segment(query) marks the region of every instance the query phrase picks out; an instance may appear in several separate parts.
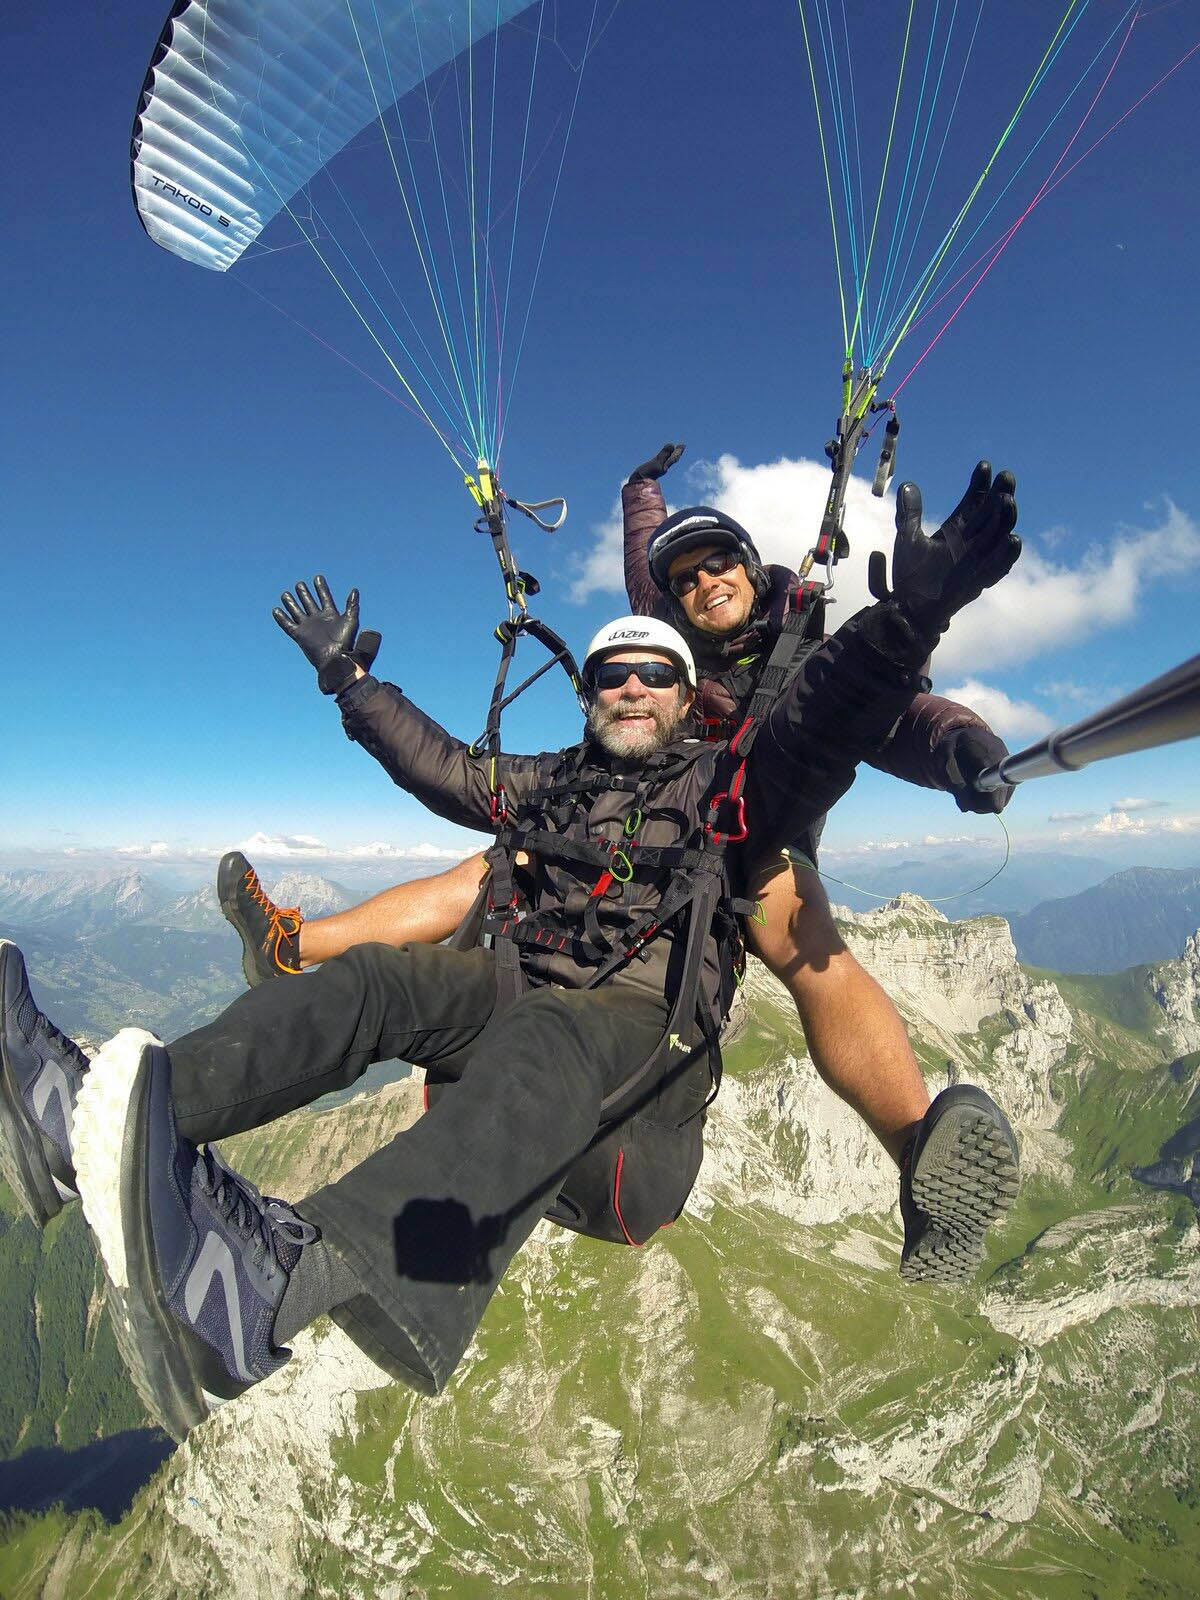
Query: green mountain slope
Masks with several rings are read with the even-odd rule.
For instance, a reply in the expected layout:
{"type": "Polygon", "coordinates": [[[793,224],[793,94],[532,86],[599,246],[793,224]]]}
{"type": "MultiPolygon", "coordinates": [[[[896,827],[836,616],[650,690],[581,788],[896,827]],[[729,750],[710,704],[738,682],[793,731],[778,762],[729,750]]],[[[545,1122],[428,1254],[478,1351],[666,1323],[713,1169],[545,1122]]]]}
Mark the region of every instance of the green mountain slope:
{"type": "MultiPolygon", "coordinates": [[[[1128,1176],[1186,1121],[1200,1058],[1178,1051],[1155,996],[1178,977],[1160,969],[1083,982],[1017,969],[1003,923],[949,924],[915,902],[863,928],[935,1075],[951,1069],[986,1083],[1019,1115],[1027,1179],[972,1288],[954,1292],[900,1283],[893,1180],[850,1117],[815,1083],[794,1016],[769,980],[753,977],[744,1031],[728,1053],[728,1080],[711,1118],[708,1158],[688,1214],[644,1251],[614,1249],[543,1227],[519,1257],[448,1392],[428,1402],[389,1382],[326,1322],[301,1337],[289,1367],[213,1417],[172,1456],[114,1528],[91,1516],[14,1519],[0,1550],[0,1593],[7,1597],[234,1595],[251,1599],[473,1597],[834,1597],[1192,1597],[1200,1568],[1200,1236],[1192,1206],[1128,1176]]],[[[296,1197],[389,1137],[418,1112],[416,1086],[404,1084],[231,1141],[229,1155],[267,1189],[296,1197]]]]}

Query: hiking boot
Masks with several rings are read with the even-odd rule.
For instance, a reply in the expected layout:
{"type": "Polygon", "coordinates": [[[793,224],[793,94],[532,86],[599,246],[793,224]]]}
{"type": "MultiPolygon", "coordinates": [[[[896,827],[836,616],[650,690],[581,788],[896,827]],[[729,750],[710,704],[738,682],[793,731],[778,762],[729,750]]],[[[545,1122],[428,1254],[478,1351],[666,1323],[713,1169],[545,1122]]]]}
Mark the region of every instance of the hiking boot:
{"type": "Polygon", "coordinates": [[[292,1353],[273,1344],[275,1317],[303,1249],[319,1233],[284,1202],[266,1197],[223,1164],[213,1148],[198,1147],[178,1135],[172,1107],[170,1058],[163,1046],[142,1030],[124,1029],[97,1055],[80,1097],[75,1120],[80,1193],[109,1281],[114,1329],[123,1358],[147,1409],[178,1440],[216,1407],[282,1367],[292,1353]]]}
{"type": "Polygon", "coordinates": [[[272,977],[300,974],[299,940],[302,918],[299,909],[277,907],[263,889],[257,874],[241,852],[230,852],[223,856],[218,867],[217,892],[222,912],[237,932],[243,943],[243,971],[247,984],[253,987],[272,977]]]}
{"type": "Polygon", "coordinates": [[[1015,1135],[1002,1111],[983,1090],[968,1084],[956,1084],[941,1092],[930,1106],[902,1162],[899,1199],[906,1233],[899,1274],[907,1281],[960,1282],[972,1276],[980,1265],[987,1228],[1010,1208],[1019,1186],[1019,1154],[1015,1135]]]}
{"type": "Polygon", "coordinates": [[[0,940],[0,1169],[23,1209],[41,1227],[61,1211],[64,1204],[78,1197],[72,1150],[72,1126],[77,1093],[89,1065],[87,1057],[40,1012],[32,996],[22,953],[15,944],[0,940]]]}

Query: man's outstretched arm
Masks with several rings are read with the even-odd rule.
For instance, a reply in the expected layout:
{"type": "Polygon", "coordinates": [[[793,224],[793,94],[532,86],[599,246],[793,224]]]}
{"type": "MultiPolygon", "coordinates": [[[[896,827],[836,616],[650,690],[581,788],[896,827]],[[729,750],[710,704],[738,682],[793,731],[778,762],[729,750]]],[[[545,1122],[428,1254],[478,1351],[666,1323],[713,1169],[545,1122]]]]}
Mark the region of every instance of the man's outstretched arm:
{"type": "MultiPolygon", "coordinates": [[[[336,606],[324,576],[315,578],[316,599],[303,582],[296,585],[295,595],[286,592],[272,615],[316,668],[321,692],[336,696],[347,735],[375,756],[394,781],[438,815],[465,827],[493,830],[493,792],[489,780],[490,764],[471,756],[467,747],[411,703],[396,686],[382,683],[364,671],[356,652],[358,629],[358,591],[352,588],[343,611],[336,606]]],[[[534,765],[532,758],[501,757],[496,778],[515,792],[534,765]]]]}
{"type": "Polygon", "coordinates": [[[984,794],[976,789],[972,780],[978,773],[1002,760],[1009,752],[1006,744],[975,711],[965,705],[938,695],[918,693],[881,749],[866,758],[872,767],[913,784],[952,794],[960,811],[993,814],[1003,810],[1014,792],[1011,785],[984,794]]]}
{"type": "Polygon", "coordinates": [[[857,614],[806,659],[786,696],[773,709],[754,748],[748,774],[758,834],[783,839],[827,809],[851,786],[856,764],[878,749],[895,723],[929,682],[922,676],[924,665],[954,615],[1008,572],[1021,552],[1016,527],[1015,483],[1009,474],[1001,474],[960,523],[951,519],[930,538],[921,530],[921,491],[907,482],[898,489],[892,589],[887,599],[857,614]]]}
{"type": "Polygon", "coordinates": [[[662,595],[650,574],[647,555],[652,536],[667,516],[666,504],[658,480],[683,456],[683,444],[666,443],[654,457],[635,468],[622,488],[623,554],[626,590],[632,613],[672,620],[662,595]]]}
{"type": "MultiPolygon", "coordinates": [[[[901,718],[883,748],[866,758],[872,766],[916,785],[951,792],[961,812],[998,813],[1008,802],[1014,790],[1008,785],[984,795],[974,788],[973,779],[980,771],[999,762],[1008,752],[1005,744],[976,712],[958,702],[930,694],[918,694],[901,718]]],[[[976,465],[965,493],[940,530],[944,537],[959,537],[993,491],[993,472],[986,459],[976,465]]],[[[886,590],[880,570],[881,556],[874,557],[876,583],[886,590]]]]}

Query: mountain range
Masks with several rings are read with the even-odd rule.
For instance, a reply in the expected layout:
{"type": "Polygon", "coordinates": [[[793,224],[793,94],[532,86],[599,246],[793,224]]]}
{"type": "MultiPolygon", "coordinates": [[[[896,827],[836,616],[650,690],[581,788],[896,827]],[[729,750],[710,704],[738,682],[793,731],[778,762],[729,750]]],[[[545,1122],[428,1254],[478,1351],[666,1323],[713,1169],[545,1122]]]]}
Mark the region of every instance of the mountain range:
{"type": "MultiPolygon", "coordinates": [[[[431,1596],[662,1597],[1043,1597],[1058,1600],[1193,1596],[1200,1564],[1200,1233],[1184,1174],[1200,1085],[1200,939],[1193,933],[1174,958],[1107,977],[1030,973],[1019,964],[1007,924],[994,917],[953,922],[913,896],[842,923],[848,944],[898,1001],[932,1091],[959,1077],[984,1083],[1011,1114],[1022,1141],[1024,1188],[975,1285],[959,1291],[901,1284],[895,1173],[861,1125],[815,1078],[787,995],[752,965],[698,1184],[683,1219],[642,1252],[601,1245],[543,1226],[518,1257],[451,1386],[432,1402],[391,1383],[327,1322],[304,1332],[283,1372],[218,1412],[154,1470],[153,1434],[116,1507],[78,1483],[89,1441],[135,1428],[76,1207],[42,1235],[9,1217],[0,1238],[8,1318],[7,1443],[15,1462],[57,1447],[70,1507],[11,1513],[0,1548],[0,1592],[9,1600],[46,1596],[228,1594],[252,1600],[421,1600],[431,1596]]],[[[407,1126],[421,1111],[411,1079],[231,1140],[225,1155],[268,1191],[297,1199],[407,1126]]]]}
{"type": "Polygon", "coordinates": [[[1012,932],[1020,959],[1033,965],[1074,972],[1106,973],[1161,959],[1180,948],[1185,937],[1200,924],[1200,869],[1141,868],[1122,871],[1075,895],[1047,901],[1012,920],[1012,932]]]}

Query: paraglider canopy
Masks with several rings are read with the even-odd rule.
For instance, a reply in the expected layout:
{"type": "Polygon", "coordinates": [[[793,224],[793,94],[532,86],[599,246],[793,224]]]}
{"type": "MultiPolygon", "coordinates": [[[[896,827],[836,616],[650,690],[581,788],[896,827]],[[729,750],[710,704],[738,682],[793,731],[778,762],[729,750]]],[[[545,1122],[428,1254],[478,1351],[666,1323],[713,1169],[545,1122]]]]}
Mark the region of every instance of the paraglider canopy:
{"type": "Polygon", "coordinates": [[[219,273],[237,267],[236,279],[371,379],[381,355],[403,392],[392,397],[422,415],[464,474],[499,470],[503,436],[586,64],[614,0],[176,0],[152,55],[133,122],[131,179],[138,216],[152,240],[185,260],[219,273]]]}
{"type": "Polygon", "coordinates": [[[353,6],[335,0],[176,0],[155,50],[139,102],[132,143],[132,180],[139,217],[152,240],[185,259],[217,271],[226,271],[311,178],[382,113],[451,59],[530,6],[530,0],[499,0],[476,7],[471,0],[415,0],[410,7],[363,5],[361,26],[353,6]]]}

